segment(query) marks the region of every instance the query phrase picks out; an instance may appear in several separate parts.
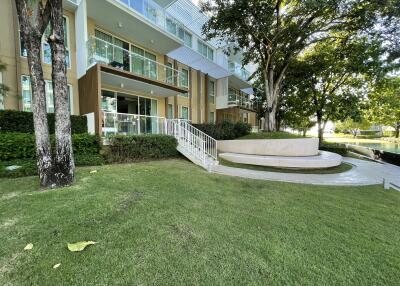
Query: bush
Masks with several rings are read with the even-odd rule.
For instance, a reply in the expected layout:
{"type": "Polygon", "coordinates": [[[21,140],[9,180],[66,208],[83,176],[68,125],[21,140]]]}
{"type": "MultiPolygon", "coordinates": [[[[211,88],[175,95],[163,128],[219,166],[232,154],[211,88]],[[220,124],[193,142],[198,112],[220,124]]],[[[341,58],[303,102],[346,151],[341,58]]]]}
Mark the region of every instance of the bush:
{"type": "Polygon", "coordinates": [[[319,149],[325,151],[336,153],[340,155],[345,156],[348,154],[348,151],[345,145],[343,144],[333,143],[323,142],[322,147],[321,145],[319,149]]]}
{"type": "Polygon", "coordinates": [[[174,157],[178,156],[177,146],[177,142],[175,138],[167,135],[135,135],[131,136],[121,135],[110,136],[109,150],[106,154],[107,161],[112,162],[129,162],[150,159],[157,159],[174,157]]]}
{"type": "Polygon", "coordinates": [[[395,137],[396,132],[395,131],[385,130],[387,131],[383,131],[383,137],[395,137]]]}
{"type": "Polygon", "coordinates": [[[241,122],[233,123],[229,121],[225,121],[218,124],[208,123],[210,124],[194,124],[194,126],[213,138],[217,140],[230,140],[238,138],[249,134],[251,130],[251,125],[241,122]]]}
{"type": "Polygon", "coordinates": [[[380,131],[372,130],[360,130],[360,135],[371,136],[378,136],[380,135],[380,131]]]}
{"type": "MultiPolygon", "coordinates": [[[[11,110],[0,110],[0,132],[4,132],[6,133],[10,132],[27,133],[34,133],[33,116],[32,112],[27,112],[11,110]]],[[[71,132],[74,134],[87,133],[87,120],[86,116],[79,116],[71,115],[71,132]]],[[[54,112],[47,114],[48,120],[49,130],[51,134],[54,134],[55,120],[54,112]]]]}
{"type": "MultiPolygon", "coordinates": [[[[36,158],[35,142],[35,138],[33,134],[23,133],[0,133],[0,161],[5,161],[15,159],[36,158]]],[[[95,135],[85,134],[73,134],[72,137],[73,144],[74,154],[98,154],[101,146],[99,137],[95,135]]],[[[55,142],[53,134],[51,137],[52,144],[54,147],[55,142]]]]}

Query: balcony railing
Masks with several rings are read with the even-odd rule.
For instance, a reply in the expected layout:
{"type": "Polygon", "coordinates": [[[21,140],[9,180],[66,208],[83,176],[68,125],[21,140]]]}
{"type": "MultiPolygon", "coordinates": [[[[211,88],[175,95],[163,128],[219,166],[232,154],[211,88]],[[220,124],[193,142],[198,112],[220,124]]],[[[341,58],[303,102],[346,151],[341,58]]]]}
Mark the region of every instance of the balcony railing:
{"type": "Polygon", "coordinates": [[[234,94],[229,94],[228,97],[228,106],[238,106],[250,109],[253,109],[253,105],[251,101],[243,96],[233,95],[234,94]]]}
{"type": "Polygon", "coordinates": [[[240,78],[245,81],[249,81],[248,80],[250,76],[250,73],[244,68],[239,64],[238,63],[229,61],[228,65],[229,69],[229,73],[230,72],[234,74],[240,78]]]}
{"type": "Polygon", "coordinates": [[[185,31],[187,31],[182,23],[176,19],[171,15],[163,8],[153,1],[151,0],[117,0],[129,8],[137,12],[142,15],[151,22],[170,34],[171,34],[183,41],[185,45],[192,47],[192,42],[190,37],[190,42],[187,35],[185,35],[185,31]]]}
{"type": "Polygon", "coordinates": [[[88,66],[89,67],[96,63],[104,64],[139,75],[148,78],[169,84],[176,85],[184,75],[179,71],[165,65],[158,63],[158,62],[136,53],[127,50],[103,40],[92,36],[87,42],[88,66]]]}
{"type": "Polygon", "coordinates": [[[166,123],[165,118],[161,117],[144,115],[131,114],[110,112],[103,112],[102,127],[103,135],[106,139],[110,135],[114,135],[118,134],[123,135],[153,134],[165,134],[165,125],[166,123]]]}

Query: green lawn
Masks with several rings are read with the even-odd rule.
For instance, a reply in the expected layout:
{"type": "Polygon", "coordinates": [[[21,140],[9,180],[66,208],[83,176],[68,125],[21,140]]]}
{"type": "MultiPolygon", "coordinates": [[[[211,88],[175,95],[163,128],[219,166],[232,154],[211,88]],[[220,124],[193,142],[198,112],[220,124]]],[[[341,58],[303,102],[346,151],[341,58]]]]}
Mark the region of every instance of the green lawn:
{"type": "Polygon", "coordinates": [[[43,192],[37,192],[37,178],[0,179],[0,285],[397,285],[400,278],[400,192],[384,191],[381,186],[351,187],[310,186],[233,178],[208,173],[183,159],[134,164],[98,166],[97,173],[89,174],[93,168],[80,168],[77,173],[77,182],[73,187],[43,192]],[[80,253],[70,253],[65,244],[82,240],[93,240],[99,242],[80,253]],[[28,242],[34,244],[32,251],[22,250],[28,242]],[[62,263],[58,270],[51,267],[57,263],[62,263]]]}
{"type": "Polygon", "coordinates": [[[281,131],[277,131],[273,132],[261,132],[251,133],[242,137],[238,138],[239,139],[285,139],[300,138],[304,138],[303,136],[287,132],[281,131]]]}
{"type": "Polygon", "coordinates": [[[290,173],[313,174],[331,174],[342,173],[348,171],[352,169],[352,165],[347,163],[343,163],[337,167],[314,169],[301,169],[279,168],[266,166],[254,165],[245,164],[237,163],[226,160],[219,158],[218,160],[221,165],[237,168],[241,168],[260,171],[274,172],[285,173],[290,173]]]}

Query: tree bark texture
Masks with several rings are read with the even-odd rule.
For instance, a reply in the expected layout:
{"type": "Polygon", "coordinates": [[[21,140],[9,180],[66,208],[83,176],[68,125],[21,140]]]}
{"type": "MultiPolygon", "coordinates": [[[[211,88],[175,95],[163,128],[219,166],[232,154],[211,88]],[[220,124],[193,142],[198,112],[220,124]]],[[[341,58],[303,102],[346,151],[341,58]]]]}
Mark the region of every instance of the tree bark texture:
{"type": "Polygon", "coordinates": [[[49,40],[52,56],[52,77],[53,91],[55,106],[55,137],[56,141],[55,150],[55,165],[54,174],[57,186],[61,187],[72,184],[74,180],[74,171],[75,167],[74,163],[71,133],[71,126],[69,106],[69,101],[67,89],[67,83],[65,57],[64,33],[62,3],[62,0],[51,0],[51,20],[50,20],[53,30],[53,32],[49,40]]]}
{"type": "Polygon", "coordinates": [[[43,18],[38,14],[39,12],[31,11],[26,0],[16,0],[16,6],[18,14],[20,28],[27,50],[27,54],[31,85],[32,99],[32,107],[35,135],[37,163],[40,184],[41,188],[51,187],[54,185],[53,168],[51,152],[51,146],[48,126],[46,105],[45,84],[43,76],[43,72],[41,62],[41,37],[47,24],[43,18]],[[32,21],[32,17],[37,17],[37,21],[32,21]]]}

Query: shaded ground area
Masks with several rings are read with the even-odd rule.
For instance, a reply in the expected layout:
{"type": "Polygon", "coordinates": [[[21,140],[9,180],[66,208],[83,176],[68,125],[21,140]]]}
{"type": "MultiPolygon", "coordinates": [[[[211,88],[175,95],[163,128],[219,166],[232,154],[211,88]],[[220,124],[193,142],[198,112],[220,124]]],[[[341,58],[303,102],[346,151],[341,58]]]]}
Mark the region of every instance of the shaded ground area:
{"type": "Polygon", "coordinates": [[[275,132],[261,132],[251,133],[242,137],[238,138],[239,139],[282,139],[301,138],[305,138],[302,136],[291,133],[282,131],[277,131],[275,132]]]}
{"type": "Polygon", "coordinates": [[[125,285],[365,285],[396,285],[400,277],[400,192],[384,191],[381,186],[353,187],[314,186],[244,179],[211,174],[181,159],[155,162],[97,167],[97,173],[90,174],[91,168],[79,168],[75,186],[58,190],[43,192],[36,192],[37,181],[35,177],[0,180],[0,285],[125,285]],[[67,252],[66,243],[92,239],[98,242],[81,253],[67,252]],[[22,250],[27,243],[34,243],[31,251],[22,250]],[[58,269],[51,268],[57,263],[62,263],[58,269]]]}

